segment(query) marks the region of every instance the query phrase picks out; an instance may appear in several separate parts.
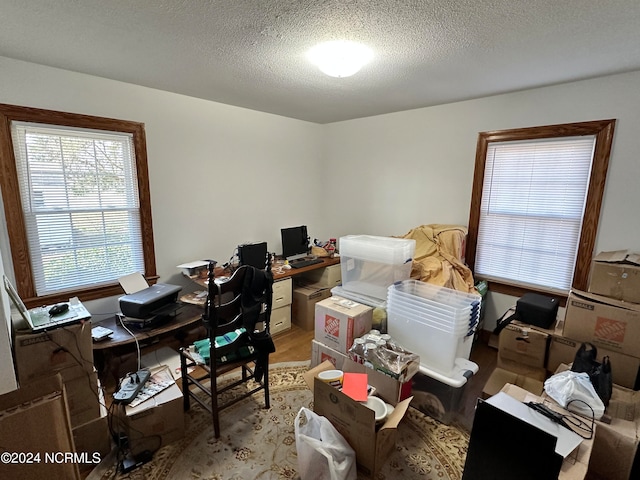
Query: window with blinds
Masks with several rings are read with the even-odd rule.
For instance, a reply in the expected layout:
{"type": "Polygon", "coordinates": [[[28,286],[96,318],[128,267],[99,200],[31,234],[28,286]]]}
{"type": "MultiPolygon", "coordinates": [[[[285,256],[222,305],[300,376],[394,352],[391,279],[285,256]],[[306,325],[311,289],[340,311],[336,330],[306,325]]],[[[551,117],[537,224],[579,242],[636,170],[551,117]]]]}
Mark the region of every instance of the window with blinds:
{"type": "Polygon", "coordinates": [[[475,277],[489,280],[489,290],[518,297],[530,291],[546,292],[565,297],[571,288],[586,290],[595,243],[615,125],[614,119],[481,132],[478,137],[470,214],[466,259],[475,277]]]}
{"type": "Polygon", "coordinates": [[[142,240],[135,152],[131,133],[115,132],[13,121],[11,129],[23,213],[36,293],[38,297],[85,287],[110,284],[119,277],[135,271],[144,273],[145,265],[142,240]]]}
{"type": "Polygon", "coordinates": [[[526,286],[568,292],[571,286],[581,230],[595,144],[595,136],[513,142],[493,142],[487,147],[475,266],[475,273],[491,280],[501,280],[526,286]]]}

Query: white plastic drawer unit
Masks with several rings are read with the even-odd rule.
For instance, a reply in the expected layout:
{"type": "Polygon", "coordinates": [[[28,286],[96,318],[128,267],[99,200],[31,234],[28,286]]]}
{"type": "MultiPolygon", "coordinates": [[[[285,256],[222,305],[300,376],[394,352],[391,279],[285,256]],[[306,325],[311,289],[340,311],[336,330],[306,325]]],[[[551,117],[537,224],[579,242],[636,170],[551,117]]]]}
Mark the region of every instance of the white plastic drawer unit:
{"type": "Polygon", "coordinates": [[[291,329],[291,305],[288,305],[277,309],[273,309],[272,312],[270,322],[270,333],[273,335],[291,329]]]}
{"type": "Polygon", "coordinates": [[[272,303],[272,310],[274,310],[292,303],[292,278],[287,278],[282,280],[274,282],[273,286],[272,303]]]}

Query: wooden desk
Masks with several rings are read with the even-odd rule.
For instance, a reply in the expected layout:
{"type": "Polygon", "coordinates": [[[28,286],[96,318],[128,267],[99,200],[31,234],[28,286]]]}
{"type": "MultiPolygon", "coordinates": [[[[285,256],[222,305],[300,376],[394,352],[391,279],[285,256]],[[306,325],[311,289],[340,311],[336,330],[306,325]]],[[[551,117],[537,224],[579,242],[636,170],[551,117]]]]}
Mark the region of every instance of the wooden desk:
{"type": "Polygon", "coordinates": [[[200,321],[203,311],[202,307],[184,304],[180,309],[175,317],[168,319],[156,327],[147,329],[139,329],[135,327],[126,327],[133,333],[135,338],[112,317],[95,322],[93,322],[93,326],[102,326],[114,332],[109,339],[93,343],[94,362],[102,380],[105,380],[104,374],[111,373],[117,383],[121,375],[120,368],[121,363],[120,356],[136,351],[135,344],[137,340],[141,350],[148,346],[156,344],[165,339],[173,338],[182,346],[186,345],[187,332],[200,326],[202,330],[201,335],[203,339],[206,334],[206,330],[200,321]]]}
{"type": "Polygon", "coordinates": [[[323,263],[319,263],[296,269],[293,268],[289,269],[283,269],[281,265],[276,264],[272,266],[272,270],[274,279],[276,281],[286,278],[291,277],[307,272],[323,268],[340,263],[340,257],[334,257],[332,258],[326,257],[320,259],[323,260],[323,263]]]}

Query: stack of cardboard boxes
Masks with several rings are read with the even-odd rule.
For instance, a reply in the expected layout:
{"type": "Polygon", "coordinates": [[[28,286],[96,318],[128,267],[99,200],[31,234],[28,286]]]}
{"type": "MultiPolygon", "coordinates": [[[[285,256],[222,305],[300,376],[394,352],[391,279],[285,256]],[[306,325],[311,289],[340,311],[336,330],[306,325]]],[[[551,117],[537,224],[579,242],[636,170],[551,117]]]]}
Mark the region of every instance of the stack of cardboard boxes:
{"type": "Polygon", "coordinates": [[[314,316],[315,336],[312,342],[312,350],[311,369],[305,377],[309,386],[314,392],[314,411],[330,420],[356,452],[356,460],[360,470],[373,477],[382,466],[395,445],[397,425],[404,416],[411,400],[411,379],[396,379],[349,359],[348,352],[355,339],[369,332],[372,326],[373,308],[338,296],[332,296],[316,303],[314,316]],[[333,387],[314,378],[319,371],[336,368],[345,372],[366,373],[369,386],[375,387],[375,394],[394,407],[394,413],[381,425],[376,426],[373,411],[338,391],[333,387]]]}
{"type": "Polygon", "coordinates": [[[314,329],[315,304],[331,296],[331,288],[341,285],[341,264],[336,264],[321,269],[313,270],[303,273],[295,279],[295,284],[293,292],[292,313],[292,322],[304,330],[310,331],[314,329]]]}
{"type": "Polygon", "coordinates": [[[589,342],[597,347],[599,361],[606,355],[611,361],[614,386],[613,397],[602,422],[598,422],[589,471],[609,480],[626,480],[640,473],[640,459],[637,453],[640,440],[640,392],[634,391],[640,389],[640,302],[640,261],[640,256],[626,252],[603,252],[594,258],[588,292],[573,290],[567,300],[564,317],[560,311],[558,322],[548,330],[514,321],[500,333],[497,366],[483,390],[483,397],[494,395],[507,383],[515,384],[537,395],[542,393],[544,379],[572,363],[582,342],[589,342]]]}
{"type": "Polygon", "coordinates": [[[39,380],[59,374],[63,382],[68,405],[70,419],[76,452],[87,452],[91,455],[96,452],[103,456],[109,453],[111,446],[108,431],[106,408],[93,362],[91,322],[66,326],[42,333],[16,332],[14,340],[15,361],[19,384],[21,388],[39,380]]]}

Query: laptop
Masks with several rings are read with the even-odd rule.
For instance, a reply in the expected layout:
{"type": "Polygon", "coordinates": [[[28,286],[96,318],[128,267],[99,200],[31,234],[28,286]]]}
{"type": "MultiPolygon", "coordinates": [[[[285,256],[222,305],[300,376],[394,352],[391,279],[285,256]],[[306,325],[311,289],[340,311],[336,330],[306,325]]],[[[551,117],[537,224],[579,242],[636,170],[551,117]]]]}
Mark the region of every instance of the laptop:
{"type": "Polygon", "coordinates": [[[32,333],[36,333],[79,322],[91,318],[91,314],[86,309],[79,301],[75,302],[70,302],[69,308],[65,313],[54,316],[49,316],[48,312],[51,306],[40,307],[29,310],[27,309],[16,290],[7,277],[3,274],[4,286],[13,304],[18,311],[32,333]]]}

